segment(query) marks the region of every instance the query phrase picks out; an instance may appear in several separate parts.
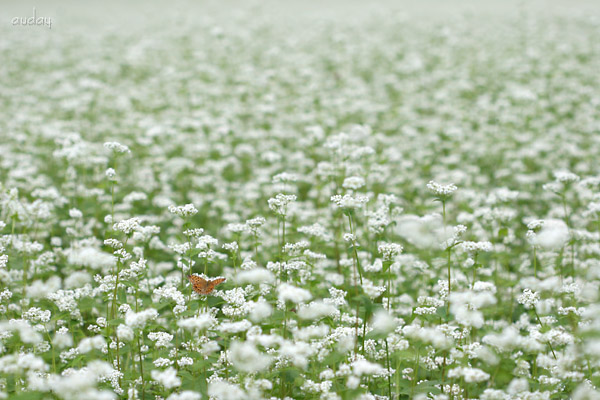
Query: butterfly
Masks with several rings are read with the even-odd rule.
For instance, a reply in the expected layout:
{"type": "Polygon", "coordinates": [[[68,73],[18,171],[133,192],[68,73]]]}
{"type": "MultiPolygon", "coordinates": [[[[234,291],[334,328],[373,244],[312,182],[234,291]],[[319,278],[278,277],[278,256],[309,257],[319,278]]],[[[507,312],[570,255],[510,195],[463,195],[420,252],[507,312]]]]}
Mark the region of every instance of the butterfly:
{"type": "Polygon", "coordinates": [[[225,278],[218,278],[211,280],[207,280],[199,276],[195,275],[189,275],[188,278],[192,284],[193,290],[197,293],[201,295],[208,295],[214,290],[215,286],[225,281],[225,278]]]}

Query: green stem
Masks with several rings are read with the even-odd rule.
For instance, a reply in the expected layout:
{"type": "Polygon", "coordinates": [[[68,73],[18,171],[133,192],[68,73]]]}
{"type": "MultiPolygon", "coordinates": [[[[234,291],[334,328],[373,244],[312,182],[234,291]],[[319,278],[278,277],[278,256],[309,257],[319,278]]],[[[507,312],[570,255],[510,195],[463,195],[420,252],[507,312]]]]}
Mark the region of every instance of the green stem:
{"type": "Polygon", "coordinates": [[[416,363],[413,380],[411,386],[411,398],[415,397],[414,396],[414,391],[417,383],[420,357],[419,347],[417,345],[416,352],[416,363]]]}
{"type": "Polygon", "coordinates": [[[140,336],[143,335],[143,331],[139,334],[138,335],[137,340],[138,344],[139,360],[140,375],[142,382],[142,399],[146,398],[145,397],[145,384],[143,368],[143,357],[142,353],[141,348],[140,336]]]}
{"type": "Polygon", "coordinates": [[[447,265],[448,283],[447,304],[447,320],[449,320],[449,311],[450,303],[451,283],[451,249],[447,249],[447,265]]]}
{"type": "Polygon", "coordinates": [[[537,279],[537,251],[535,246],[533,246],[533,259],[534,271],[534,275],[537,279]]]}
{"type": "MultiPolygon", "coordinates": [[[[543,328],[545,327],[542,322],[536,310],[533,308],[534,313],[541,328],[543,328]]],[[[554,358],[556,360],[557,358],[555,354],[554,350],[551,344],[550,340],[548,340],[548,344],[550,348],[554,358]]]]}

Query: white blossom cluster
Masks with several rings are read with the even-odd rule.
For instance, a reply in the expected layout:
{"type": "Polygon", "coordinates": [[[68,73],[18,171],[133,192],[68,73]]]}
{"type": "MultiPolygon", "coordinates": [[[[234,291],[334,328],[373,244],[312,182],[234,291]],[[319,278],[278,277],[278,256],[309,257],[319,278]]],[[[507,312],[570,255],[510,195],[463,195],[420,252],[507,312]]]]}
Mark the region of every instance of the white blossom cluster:
{"type": "Polygon", "coordinates": [[[115,3],[108,20],[105,3],[64,9],[57,27],[1,25],[0,106],[0,399],[201,400],[252,399],[469,400],[600,399],[600,84],[599,4],[572,0],[568,7],[535,2],[493,1],[465,3],[447,0],[434,11],[426,1],[406,7],[390,2],[273,2],[189,4],[184,10],[146,1],[141,19],[138,7],[115,3]]]}

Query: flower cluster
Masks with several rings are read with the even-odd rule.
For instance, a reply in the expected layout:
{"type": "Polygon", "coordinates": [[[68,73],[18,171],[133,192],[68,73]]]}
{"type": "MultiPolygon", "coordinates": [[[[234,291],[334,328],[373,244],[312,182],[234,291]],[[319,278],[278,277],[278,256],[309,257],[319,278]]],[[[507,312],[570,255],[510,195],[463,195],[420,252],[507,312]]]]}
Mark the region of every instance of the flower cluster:
{"type": "Polygon", "coordinates": [[[490,13],[479,1],[441,18],[410,8],[399,14],[388,5],[301,4],[289,11],[277,2],[240,4],[233,16],[221,3],[166,11],[147,1],[147,18],[133,23],[126,19],[138,11],[122,2],[108,25],[80,17],[80,10],[64,10],[66,23],[51,34],[1,25],[0,185],[0,399],[213,400],[239,399],[482,400],[600,399],[600,141],[598,117],[599,25],[595,12],[583,13],[578,0],[570,8],[540,8],[538,2],[524,2],[518,13],[490,13]]]}

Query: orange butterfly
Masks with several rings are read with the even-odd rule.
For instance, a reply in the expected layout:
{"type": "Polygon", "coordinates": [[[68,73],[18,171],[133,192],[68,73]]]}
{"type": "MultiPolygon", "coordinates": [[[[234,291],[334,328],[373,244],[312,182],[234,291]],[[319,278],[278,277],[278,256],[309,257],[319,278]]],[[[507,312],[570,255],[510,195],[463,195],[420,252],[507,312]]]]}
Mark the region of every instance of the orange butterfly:
{"type": "Polygon", "coordinates": [[[193,290],[197,293],[201,295],[208,295],[214,290],[215,286],[225,281],[225,278],[218,278],[211,280],[207,280],[199,276],[195,275],[189,275],[188,278],[192,284],[193,290]]]}

